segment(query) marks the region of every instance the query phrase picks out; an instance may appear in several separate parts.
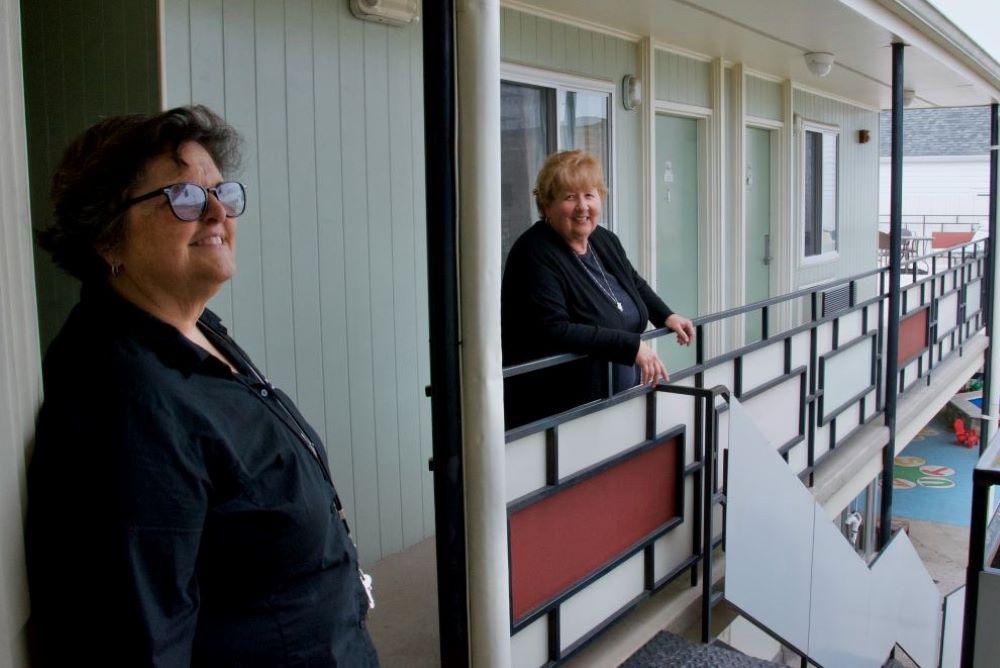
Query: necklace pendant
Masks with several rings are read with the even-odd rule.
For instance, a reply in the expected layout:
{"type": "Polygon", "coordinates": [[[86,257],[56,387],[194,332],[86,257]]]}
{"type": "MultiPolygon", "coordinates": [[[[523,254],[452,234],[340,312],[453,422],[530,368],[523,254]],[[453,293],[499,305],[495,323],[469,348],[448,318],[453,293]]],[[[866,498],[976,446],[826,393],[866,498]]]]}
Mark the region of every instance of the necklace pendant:
{"type": "Polygon", "coordinates": [[[615,302],[617,307],[620,312],[623,312],[623,307],[621,302],[616,300],[615,302]]]}

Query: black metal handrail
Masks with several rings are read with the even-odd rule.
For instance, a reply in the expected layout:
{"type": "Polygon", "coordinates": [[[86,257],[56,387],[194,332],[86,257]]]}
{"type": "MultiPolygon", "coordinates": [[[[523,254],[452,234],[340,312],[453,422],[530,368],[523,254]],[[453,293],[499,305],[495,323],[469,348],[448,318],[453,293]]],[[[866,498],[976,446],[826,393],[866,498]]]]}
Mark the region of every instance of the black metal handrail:
{"type": "MultiPolygon", "coordinates": [[[[890,267],[882,267],[834,280],[714,313],[692,318],[692,323],[696,328],[770,307],[790,303],[797,299],[827,292],[871,278],[880,278],[888,273],[890,267]]],[[[932,280],[937,272],[934,268],[925,275],[919,270],[919,263],[931,263],[934,267],[939,259],[948,261],[947,269],[953,269],[956,263],[961,264],[970,258],[985,256],[987,239],[980,239],[950,248],[937,251],[908,260],[904,263],[908,268],[903,273],[923,277],[912,282],[907,287],[932,280]]],[[[503,370],[503,378],[509,378],[589,357],[584,353],[561,353],[507,366],[503,370]]],[[[646,341],[673,334],[672,330],[663,327],[642,332],[640,339],[646,341]]],[[[878,298],[885,298],[885,289],[880,284],[878,298]]],[[[800,331],[809,324],[787,330],[787,332],[800,331]]],[[[737,353],[740,349],[725,354],[737,353]]]]}
{"type": "MultiPolygon", "coordinates": [[[[647,437],[652,433],[655,416],[654,392],[688,395],[694,399],[695,455],[699,462],[688,472],[696,477],[692,532],[695,544],[691,555],[666,580],[690,570],[693,587],[697,584],[699,564],[702,570],[702,630],[705,641],[709,640],[712,607],[722,595],[712,591],[712,553],[715,546],[712,508],[724,500],[724,479],[719,476],[718,397],[750,398],[798,377],[800,384],[800,434],[786,444],[777,444],[779,453],[788,460],[791,449],[805,443],[805,468],[799,472],[800,477],[811,476],[816,467],[842,442],[885,412],[882,396],[885,367],[885,303],[888,299],[884,277],[889,268],[880,268],[694,319],[701,341],[705,325],[785,304],[793,307],[795,300],[806,299],[802,322],[789,322],[780,332],[769,334],[765,314],[762,339],[704,359],[704,349],[699,349],[695,363],[671,375],[674,381],[694,376],[694,387],[674,384],[634,387],[575,408],[507,431],[505,440],[509,443],[545,430],[548,437],[563,424],[644,395],[651,401],[647,411],[647,437]],[[871,345],[873,351],[869,370],[876,384],[832,407],[824,407],[825,387],[821,370],[839,353],[858,345],[871,345]],[[784,344],[784,367],[777,376],[747,388],[741,379],[743,358],[761,348],[784,344]],[[704,387],[707,370],[732,360],[733,387],[704,387]],[[796,337],[809,331],[808,364],[792,368],[790,353],[796,337]],[[848,304],[824,313],[823,293],[850,285],[848,304]],[[860,335],[838,340],[838,319],[861,312],[860,335]],[[858,424],[849,421],[839,436],[836,423],[855,404],[861,407],[858,424]],[[817,344],[817,332],[832,321],[832,350],[817,344]],[[856,296],[859,281],[874,280],[872,295],[859,300],[856,296]],[[816,443],[820,440],[818,426],[830,427],[823,433],[829,440],[817,457],[816,443]],[[864,405],[874,391],[874,404],[864,405]]],[[[905,360],[900,366],[900,379],[912,368],[919,379],[931,373],[935,364],[954,352],[960,354],[964,341],[981,327],[982,302],[978,310],[966,308],[966,284],[982,279],[983,240],[913,259],[907,265],[929,260],[936,272],[904,286],[902,309],[907,317],[927,308],[927,338],[919,356],[927,359],[914,366],[905,360]],[[937,321],[939,302],[957,292],[956,326],[939,333],[937,321]],[[907,292],[919,302],[911,309],[905,308],[907,292]],[[954,287],[944,290],[947,273],[952,272],[954,287]],[[945,351],[941,343],[950,336],[952,346],[945,351]]],[[[505,379],[585,358],[582,353],[552,356],[504,368],[505,379]]],[[[673,333],[662,327],[642,333],[641,338],[647,341],[673,333]]],[[[575,651],[589,640],[590,635],[571,649],[575,651]]],[[[717,542],[724,542],[725,526],[717,542]]]]}

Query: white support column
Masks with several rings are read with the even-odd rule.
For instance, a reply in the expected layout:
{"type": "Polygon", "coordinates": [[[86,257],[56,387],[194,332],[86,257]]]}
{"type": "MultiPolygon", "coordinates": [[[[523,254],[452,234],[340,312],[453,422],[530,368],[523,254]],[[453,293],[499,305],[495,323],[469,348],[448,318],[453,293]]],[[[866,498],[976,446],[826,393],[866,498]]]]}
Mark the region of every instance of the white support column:
{"type": "MultiPolygon", "coordinates": [[[[729,194],[731,199],[732,217],[727,226],[731,230],[732,262],[732,274],[730,278],[731,306],[746,305],[747,234],[746,229],[746,105],[744,92],[745,76],[742,64],[738,63],[732,66],[731,71],[732,83],[731,87],[732,99],[730,105],[730,114],[728,118],[731,155],[729,159],[731,188],[729,194]]],[[[745,332],[745,315],[733,319],[730,344],[735,348],[743,344],[745,332]]]]}
{"type": "Polygon", "coordinates": [[[457,0],[456,25],[458,86],[460,303],[461,308],[463,439],[465,475],[470,651],[470,663],[477,667],[510,666],[509,603],[505,485],[505,449],[503,411],[503,389],[500,333],[501,238],[500,233],[500,99],[499,0],[457,0]]]}
{"type": "Polygon", "coordinates": [[[641,116],[641,141],[642,161],[644,178],[642,191],[643,203],[643,215],[640,235],[639,272],[650,285],[656,286],[656,239],[655,122],[655,56],[652,38],[648,36],[640,39],[639,46],[640,76],[642,84],[642,103],[637,111],[641,116]]]}
{"type": "MultiPolygon", "coordinates": [[[[724,219],[726,188],[724,175],[726,171],[724,129],[726,121],[724,112],[725,92],[725,65],[721,58],[715,58],[711,65],[711,104],[713,112],[709,122],[709,155],[707,163],[709,195],[708,200],[706,248],[702,255],[702,266],[711,268],[712,278],[706,287],[706,313],[718,312],[728,307],[727,296],[731,268],[726,261],[727,232],[724,219]]],[[[725,331],[716,325],[711,331],[705,342],[706,355],[711,356],[720,353],[727,338],[725,331]]]]}
{"type": "MultiPolygon", "coordinates": [[[[776,227],[772,225],[773,259],[775,266],[772,275],[771,295],[786,294],[796,289],[794,274],[796,259],[796,229],[797,211],[795,165],[795,134],[793,89],[791,80],[786,80],[781,84],[782,98],[782,127],[778,134],[780,160],[777,171],[779,183],[778,188],[779,194],[774,213],[779,223],[776,227]]],[[[793,304],[786,304],[777,311],[777,331],[789,327],[795,315],[793,304]]]]}
{"type": "Polygon", "coordinates": [[[18,0],[0,0],[0,155],[4,156],[0,163],[0,666],[27,666],[25,628],[29,611],[22,536],[26,496],[25,471],[29,445],[33,436],[35,415],[41,400],[41,385],[31,232],[28,207],[27,166],[23,94],[19,6],[18,0]]]}

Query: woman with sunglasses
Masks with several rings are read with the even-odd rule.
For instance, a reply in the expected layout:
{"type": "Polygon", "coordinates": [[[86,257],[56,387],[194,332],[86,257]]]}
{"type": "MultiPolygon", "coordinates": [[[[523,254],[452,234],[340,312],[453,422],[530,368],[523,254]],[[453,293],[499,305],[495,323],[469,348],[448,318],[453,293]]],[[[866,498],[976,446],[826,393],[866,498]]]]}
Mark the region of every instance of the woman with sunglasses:
{"type": "Polygon", "coordinates": [[[90,128],[68,148],[54,178],[55,221],[40,237],[55,262],[82,281],[81,299],[47,352],[44,364],[45,391],[28,478],[29,499],[26,537],[36,665],[219,666],[373,666],[379,664],[365,625],[369,596],[320,439],[286,395],[274,387],[231,338],[206,303],[234,273],[237,220],[246,207],[245,187],[223,176],[235,168],[239,138],[233,130],[207,108],[197,106],[107,119],[90,128]]]}

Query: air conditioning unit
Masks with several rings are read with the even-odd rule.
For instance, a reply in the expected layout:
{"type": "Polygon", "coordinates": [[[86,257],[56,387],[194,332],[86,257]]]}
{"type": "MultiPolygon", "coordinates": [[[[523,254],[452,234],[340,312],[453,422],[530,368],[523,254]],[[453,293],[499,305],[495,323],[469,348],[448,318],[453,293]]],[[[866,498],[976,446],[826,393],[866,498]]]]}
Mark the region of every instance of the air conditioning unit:
{"type": "Polygon", "coordinates": [[[420,9],[418,0],[350,0],[350,9],[357,18],[397,26],[404,26],[419,20],[420,9]]]}

